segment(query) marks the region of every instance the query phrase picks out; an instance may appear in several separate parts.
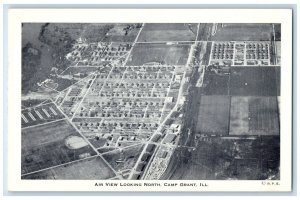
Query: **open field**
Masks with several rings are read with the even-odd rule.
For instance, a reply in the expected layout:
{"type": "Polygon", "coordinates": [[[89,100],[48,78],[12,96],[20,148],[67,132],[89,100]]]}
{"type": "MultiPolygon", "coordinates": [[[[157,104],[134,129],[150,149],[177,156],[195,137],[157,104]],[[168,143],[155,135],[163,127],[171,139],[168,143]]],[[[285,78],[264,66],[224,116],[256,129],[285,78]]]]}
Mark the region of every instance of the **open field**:
{"type": "Polygon", "coordinates": [[[90,66],[75,66],[77,67],[73,66],[75,67],[70,67],[66,70],[64,71],[62,75],[72,75],[80,73],[85,77],[91,73],[95,71],[97,71],[98,67],[90,66]]]}
{"type": "Polygon", "coordinates": [[[228,23],[229,24],[225,23],[222,28],[222,24],[217,24],[217,28],[216,32],[213,36],[212,34],[211,40],[216,41],[270,41],[273,33],[272,24],[244,24],[236,23],[232,24],[228,23]]]}
{"type": "Polygon", "coordinates": [[[280,141],[278,136],[262,136],[255,139],[223,139],[216,137],[210,138],[206,141],[199,141],[194,151],[189,151],[185,148],[177,149],[171,160],[168,168],[163,176],[164,179],[179,180],[267,180],[265,179],[275,180],[279,180],[280,152],[280,141]]]}
{"type": "Polygon", "coordinates": [[[232,67],[230,77],[230,95],[237,96],[280,96],[280,67],[246,67],[248,68],[242,67],[232,67]]]}
{"type": "Polygon", "coordinates": [[[132,169],[137,161],[144,146],[144,145],[140,144],[142,145],[136,145],[132,147],[124,148],[120,150],[110,152],[103,154],[104,159],[106,159],[109,164],[117,171],[122,171],[128,169],[132,169]]]}
{"type": "Polygon", "coordinates": [[[77,131],[65,120],[61,121],[55,122],[48,124],[42,125],[30,128],[24,129],[22,131],[22,149],[26,149],[39,144],[45,144],[48,142],[56,141],[59,140],[63,140],[67,136],[71,134],[77,134],[77,131]]]}
{"type": "Polygon", "coordinates": [[[42,103],[45,102],[45,103],[49,103],[51,101],[47,99],[32,99],[28,98],[30,99],[25,99],[23,100],[22,98],[21,105],[22,109],[24,109],[30,107],[37,106],[42,103]]]}
{"type": "Polygon", "coordinates": [[[55,77],[53,78],[54,82],[58,85],[55,89],[58,91],[61,91],[65,89],[73,84],[77,82],[76,80],[63,78],[57,77],[55,77]]]}
{"type": "Polygon", "coordinates": [[[186,149],[181,149],[181,152],[178,151],[177,154],[181,153],[181,158],[175,161],[177,166],[172,166],[176,169],[170,175],[169,179],[174,180],[217,180],[221,179],[232,178],[230,174],[225,178],[223,174],[227,171],[227,167],[233,159],[233,153],[232,155],[233,147],[234,142],[230,141],[223,141],[219,139],[215,139],[218,141],[211,140],[213,141],[207,142],[199,141],[199,142],[194,151],[189,151],[186,149]],[[223,177],[216,177],[221,175],[222,173],[223,177]]]}
{"type": "Polygon", "coordinates": [[[190,47],[190,45],[185,45],[183,44],[177,45],[155,44],[136,44],[132,51],[131,57],[128,61],[127,65],[142,65],[146,63],[154,62],[163,64],[172,65],[185,65],[187,61],[188,56],[190,47]]]}
{"type": "Polygon", "coordinates": [[[165,173],[162,177],[163,179],[178,180],[213,180],[214,176],[213,172],[209,167],[205,166],[206,164],[205,160],[201,158],[196,158],[198,157],[196,152],[192,154],[185,149],[181,149],[183,150],[176,150],[171,160],[165,173]],[[181,157],[176,157],[180,155],[181,153],[181,157]],[[199,163],[201,162],[202,164],[199,163]]]}
{"type": "Polygon", "coordinates": [[[279,135],[279,118],[277,101],[277,97],[232,97],[231,103],[230,130],[229,134],[232,135],[279,135]]]}
{"type": "Polygon", "coordinates": [[[232,135],[246,135],[249,131],[249,121],[248,117],[249,111],[248,102],[249,98],[247,97],[232,97],[231,100],[230,120],[230,129],[229,134],[232,135]]]}
{"type": "Polygon", "coordinates": [[[279,134],[279,127],[278,108],[277,97],[268,97],[264,98],[254,98],[250,99],[249,104],[249,131],[259,134],[264,134],[271,135],[275,134],[275,135],[279,134]]]}
{"type": "Polygon", "coordinates": [[[281,24],[274,24],[275,37],[275,41],[281,41],[281,24]]]}
{"type": "Polygon", "coordinates": [[[81,138],[77,131],[66,121],[65,120],[38,126],[31,128],[23,129],[22,132],[22,174],[24,174],[38,170],[66,163],[83,158],[96,154],[90,146],[86,143],[83,144],[81,148],[73,149],[69,148],[66,144],[66,139],[70,136],[75,136],[81,138]]]}
{"type": "Polygon", "coordinates": [[[228,133],[229,120],[230,98],[229,96],[202,96],[201,99],[199,114],[196,131],[202,133],[200,134],[217,135],[227,135],[228,133]]]}
{"type": "Polygon", "coordinates": [[[56,26],[62,29],[67,31],[72,37],[76,39],[80,37],[85,40],[89,42],[102,42],[100,41],[107,42],[133,42],[138,33],[139,29],[141,26],[141,24],[137,24],[107,23],[55,23],[56,26]]]}
{"type": "Polygon", "coordinates": [[[22,177],[22,179],[46,179],[67,180],[101,180],[111,178],[115,176],[114,172],[110,169],[100,157],[92,157],[94,158],[90,158],[62,166],[39,172],[28,175],[22,177]]]}
{"type": "Polygon", "coordinates": [[[133,42],[137,36],[141,26],[141,24],[114,24],[114,25],[106,34],[103,40],[105,42],[133,42]]]}
{"type": "Polygon", "coordinates": [[[219,75],[207,72],[204,76],[204,79],[203,86],[205,86],[204,88],[204,92],[202,92],[206,95],[228,95],[229,80],[229,76],[225,75],[219,75]]]}
{"type": "Polygon", "coordinates": [[[148,42],[169,41],[194,41],[197,33],[197,24],[172,23],[170,24],[158,23],[146,23],[138,39],[138,42],[148,42]]]}
{"type": "Polygon", "coordinates": [[[93,138],[89,138],[90,143],[96,148],[100,148],[104,146],[107,142],[107,139],[99,137],[95,137],[93,138]]]}

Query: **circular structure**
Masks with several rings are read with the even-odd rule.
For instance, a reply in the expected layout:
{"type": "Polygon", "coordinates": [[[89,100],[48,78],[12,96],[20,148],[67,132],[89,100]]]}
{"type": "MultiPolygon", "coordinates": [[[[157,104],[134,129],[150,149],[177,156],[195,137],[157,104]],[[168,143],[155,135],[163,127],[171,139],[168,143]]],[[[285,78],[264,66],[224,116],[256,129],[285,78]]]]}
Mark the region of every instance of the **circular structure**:
{"type": "Polygon", "coordinates": [[[78,149],[84,147],[88,145],[86,141],[81,137],[77,136],[70,136],[66,138],[65,141],[65,145],[70,149],[78,149]]]}

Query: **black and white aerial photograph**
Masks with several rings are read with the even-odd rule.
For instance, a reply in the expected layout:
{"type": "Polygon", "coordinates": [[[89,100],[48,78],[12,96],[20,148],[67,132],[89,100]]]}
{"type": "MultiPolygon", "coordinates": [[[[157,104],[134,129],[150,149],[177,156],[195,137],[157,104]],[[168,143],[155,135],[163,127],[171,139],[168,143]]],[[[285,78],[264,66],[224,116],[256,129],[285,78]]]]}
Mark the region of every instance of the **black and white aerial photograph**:
{"type": "Polygon", "coordinates": [[[275,23],[47,23],[26,23],[21,24],[22,37],[21,58],[22,70],[21,125],[21,180],[219,180],[281,180],[280,162],[281,52],[281,23],[275,23]]]}

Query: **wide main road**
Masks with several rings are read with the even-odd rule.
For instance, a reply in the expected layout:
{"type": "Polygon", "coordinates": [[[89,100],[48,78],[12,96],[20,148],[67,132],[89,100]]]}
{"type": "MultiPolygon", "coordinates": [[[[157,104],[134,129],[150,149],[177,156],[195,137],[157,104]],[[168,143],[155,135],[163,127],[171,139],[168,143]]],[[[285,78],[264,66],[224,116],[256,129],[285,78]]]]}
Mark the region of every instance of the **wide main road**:
{"type": "MultiPolygon", "coordinates": [[[[203,74],[205,70],[203,68],[201,75],[199,72],[199,67],[202,63],[201,61],[199,65],[193,68],[192,74],[190,78],[190,85],[188,93],[188,96],[183,109],[184,118],[184,122],[181,135],[180,137],[179,146],[183,146],[176,149],[170,160],[169,164],[165,172],[160,179],[165,180],[172,179],[173,176],[181,173],[180,167],[182,163],[185,163],[189,161],[191,155],[189,151],[191,148],[186,147],[195,147],[195,137],[198,118],[199,110],[201,99],[202,87],[196,87],[197,83],[199,79],[203,74]]],[[[204,24],[204,26],[201,30],[200,26],[203,24],[199,24],[198,31],[202,31],[197,33],[197,39],[199,40],[201,36],[206,36],[205,39],[206,41],[210,39],[209,37],[211,29],[204,24]]],[[[194,55],[197,56],[199,55],[194,55]]]]}
{"type": "Polygon", "coordinates": [[[198,72],[198,67],[195,67],[190,81],[191,87],[190,85],[188,97],[183,111],[184,113],[184,124],[182,130],[182,134],[180,137],[179,146],[183,145],[183,147],[177,148],[172,156],[167,169],[166,169],[164,174],[162,175],[160,179],[165,180],[172,179],[172,175],[176,174],[177,167],[179,167],[181,162],[186,162],[189,158],[190,154],[189,152],[190,148],[185,147],[195,147],[195,142],[194,140],[196,131],[197,121],[199,109],[201,98],[201,88],[195,86],[201,74],[198,72]],[[188,135],[189,129],[190,131],[190,135],[188,135]]]}
{"type": "MultiPolygon", "coordinates": [[[[136,169],[141,160],[142,157],[146,150],[147,146],[151,141],[155,134],[158,133],[165,124],[167,121],[171,116],[178,108],[179,103],[182,96],[183,90],[183,86],[185,82],[186,72],[186,71],[189,67],[193,58],[194,52],[195,54],[195,49],[197,46],[197,40],[199,32],[200,22],[197,27],[197,31],[195,39],[193,44],[190,49],[187,61],[185,66],[185,70],[182,76],[183,77],[181,81],[179,90],[176,103],[175,105],[169,113],[164,120],[157,129],[152,135],[148,142],[146,144],[136,163],[136,164],[133,168],[129,176],[129,179],[132,179],[134,173],[135,174],[136,173],[136,169]]],[[[155,150],[150,160],[146,165],[147,165],[146,169],[144,171],[142,178],[143,179],[148,172],[150,166],[152,162],[157,155],[158,150],[162,144],[163,140],[162,140],[155,150]]],[[[199,77],[199,74],[198,77],[194,80],[193,81],[193,85],[195,85],[199,77]]],[[[198,68],[195,70],[198,71],[198,68]]]]}

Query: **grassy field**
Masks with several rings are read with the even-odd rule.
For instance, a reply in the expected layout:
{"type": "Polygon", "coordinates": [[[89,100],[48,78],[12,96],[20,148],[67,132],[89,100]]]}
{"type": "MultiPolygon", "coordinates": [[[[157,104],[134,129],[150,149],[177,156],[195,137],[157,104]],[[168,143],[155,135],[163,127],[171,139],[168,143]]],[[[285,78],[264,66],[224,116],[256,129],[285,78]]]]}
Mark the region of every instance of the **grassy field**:
{"type": "Polygon", "coordinates": [[[231,101],[230,124],[230,130],[229,134],[232,135],[279,135],[279,117],[278,112],[277,97],[232,97],[231,101]]]}
{"type": "Polygon", "coordinates": [[[107,33],[103,40],[105,42],[133,42],[137,36],[140,29],[136,24],[114,24],[113,28],[110,29],[107,33]],[[130,26],[130,30],[128,29],[130,26]]]}
{"type": "Polygon", "coordinates": [[[225,26],[221,27],[221,24],[218,24],[216,34],[212,35],[211,40],[218,41],[270,41],[273,32],[272,25],[273,24],[243,24],[237,23],[233,24],[227,23],[229,24],[222,24],[225,26]]]}
{"type": "Polygon", "coordinates": [[[58,83],[58,86],[56,88],[57,91],[61,91],[65,89],[73,84],[77,82],[74,78],[74,80],[70,79],[63,78],[57,77],[53,77],[55,78],[52,78],[57,85],[58,83]]]}
{"type": "Polygon", "coordinates": [[[281,24],[274,24],[275,36],[275,41],[281,41],[281,24]]]}
{"type": "Polygon", "coordinates": [[[100,148],[104,146],[106,144],[107,140],[108,139],[103,138],[99,138],[93,137],[95,138],[89,138],[90,143],[96,148],[100,148]]]}
{"type": "MultiPolygon", "coordinates": [[[[206,161],[208,160],[206,159],[204,160],[198,153],[202,152],[200,151],[194,152],[192,153],[184,149],[181,150],[177,149],[172,157],[167,169],[165,173],[162,178],[163,180],[167,179],[174,180],[213,180],[215,176],[214,177],[214,172],[208,167],[209,165],[206,161]]],[[[209,153],[206,155],[210,155],[209,153]]],[[[206,151],[203,152],[207,153],[206,151]]]]}
{"type": "Polygon", "coordinates": [[[228,95],[229,83],[229,76],[225,75],[219,75],[211,73],[212,74],[206,73],[205,72],[203,85],[205,85],[203,94],[204,93],[206,95],[228,95]]]}
{"type": "Polygon", "coordinates": [[[136,28],[136,24],[124,24],[102,23],[52,23],[48,26],[53,26],[57,30],[63,30],[69,34],[73,39],[76,39],[80,37],[84,38],[89,42],[98,42],[102,41],[109,42],[127,42],[134,41],[135,38],[140,28],[136,28]],[[130,30],[128,29],[130,26],[130,30]]]}
{"type": "Polygon", "coordinates": [[[232,162],[235,155],[232,153],[234,148],[233,142],[228,140],[221,140],[217,138],[208,142],[200,141],[194,151],[189,151],[183,148],[180,153],[182,158],[177,160],[178,165],[174,167],[175,169],[170,178],[172,180],[216,180],[225,179],[231,177],[220,177],[221,173],[224,173],[227,169],[228,163],[232,162]]]}
{"type": "Polygon", "coordinates": [[[24,108],[28,107],[36,106],[46,101],[48,102],[47,99],[25,99],[27,100],[23,100],[22,99],[21,104],[22,109],[26,109],[24,108]]]}
{"type": "Polygon", "coordinates": [[[85,67],[70,67],[66,70],[64,71],[62,75],[73,75],[78,73],[82,73],[86,76],[91,73],[95,71],[97,71],[98,67],[91,67],[93,66],[88,67],[84,66],[85,67]]]}
{"type": "Polygon", "coordinates": [[[248,68],[242,67],[231,67],[230,84],[230,94],[234,96],[280,96],[280,67],[246,67],[248,68]]]}
{"type": "Polygon", "coordinates": [[[279,128],[278,109],[277,98],[275,97],[268,97],[266,98],[252,98],[249,103],[249,130],[252,132],[259,134],[279,134],[279,128]]]}
{"type": "Polygon", "coordinates": [[[145,25],[138,39],[138,42],[148,42],[169,41],[194,41],[197,33],[197,24],[193,24],[173,23],[166,24],[162,23],[160,24],[154,23],[148,23],[150,24],[145,24],[145,25]]]}
{"type": "Polygon", "coordinates": [[[248,102],[249,98],[247,97],[232,97],[231,100],[230,120],[230,130],[229,134],[232,135],[245,135],[249,134],[249,125],[248,112],[249,114],[248,102]]]}
{"type": "Polygon", "coordinates": [[[73,135],[75,136],[79,136],[78,132],[65,120],[26,129],[22,129],[22,144],[21,142],[22,150],[22,174],[24,174],[35,171],[76,160],[80,159],[83,155],[88,156],[94,155],[96,154],[90,146],[88,145],[78,149],[69,149],[65,144],[65,139],[69,136],[73,135]]]}
{"type": "Polygon", "coordinates": [[[134,166],[140,154],[143,149],[143,145],[141,143],[140,145],[136,145],[132,147],[124,148],[124,149],[106,153],[103,156],[113,168],[117,171],[122,171],[128,169],[132,169],[134,166]]]}
{"type": "Polygon", "coordinates": [[[165,179],[178,180],[267,180],[265,179],[274,180],[279,180],[280,152],[280,142],[279,137],[275,136],[270,137],[268,136],[263,136],[256,139],[231,139],[231,140],[214,137],[207,141],[199,141],[195,151],[189,151],[183,148],[181,150],[177,149],[163,178],[165,179]]]}
{"type": "Polygon", "coordinates": [[[146,63],[152,62],[156,62],[164,64],[175,65],[185,65],[187,61],[188,56],[190,47],[190,45],[176,45],[156,44],[138,44],[133,48],[132,52],[131,57],[128,61],[127,65],[142,65],[146,63]]]}
{"type": "Polygon", "coordinates": [[[199,114],[196,131],[203,133],[201,134],[218,135],[226,135],[228,134],[229,124],[229,117],[230,101],[230,97],[228,96],[202,96],[201,99],[199,114]]]}
{"type": "Polygon", "coordinates": [[[27,175],[22,177],[22,179],[45,179],[68,180],[101,180],[111,178],[115,176],[114,172],[112,171],[100,157],[92,157],[94,158],[89,158],[87,159],[62,166],[44,171],[27,175]]]}
{"type": "Polygon", "coordinates": [[[187,164],[180,163],[180,169],[176,171],[176,174],[175,174],[169,179],[174,180],[213,180],[214,178],[214,177],[210,170],[202,165],[198,165],[193,163],[187,164]]]}
{"type": "Polygon", "coordinates": [[[41,28],[44,24],[40,23],[23,23],[22,26],[22,45],[23,51],[27,44],[31,44],[34,49],[39,50],[39,55],[38,59],[33,56],[28,57],[28,53],[22,52],[22,93],[26,94],[31,91],[36,91],[37,87],[36,83],[45,79],[50,72],[51,68],[54,64],[54,60],[52,59],[52,55],[54,51],[52,47],[42,42],[38,39],[40,34],[41,28]]]}

